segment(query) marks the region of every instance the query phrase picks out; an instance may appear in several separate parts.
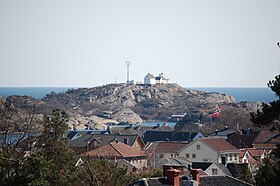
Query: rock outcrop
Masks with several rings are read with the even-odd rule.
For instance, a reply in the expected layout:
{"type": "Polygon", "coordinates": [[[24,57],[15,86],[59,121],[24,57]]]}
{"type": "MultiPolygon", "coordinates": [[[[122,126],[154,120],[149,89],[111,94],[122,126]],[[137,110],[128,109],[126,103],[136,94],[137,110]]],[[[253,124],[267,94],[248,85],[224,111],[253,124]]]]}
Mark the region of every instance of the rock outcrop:
{"type": "Polygon", "coordinates": [[[224,105],[236,105],[233,107],[248,110],[254,105],[248,103],[241,105],[236,104],[234,97],[228,95],[216,93],[208,93],[196,90],[186,89],[176,84],[155,85],[151,86],[147,85],[136,85],[114,84],[90,88],[71,89],[64,93],[50,93],[41,100],[25,96],[11,96],[5,99],[16,107],[25,110],[34,108],[39,114],[50,113],[52,109],[59,108],[68,111],[70,119],[70,128],[82,129],[86,127],[100,129],[104,129],[108,123],[116,123],[120,122],[131,123],[138,123],[144,120],[162,120],[166,121],[173,114],[180,114],[187,113],[186,118],[189,117],[190,121],[196,121],[204,118],[208,118],[215,108],[218,103],[224,105]],[[96,116],[101,116],[102,118],[96,116]]]}

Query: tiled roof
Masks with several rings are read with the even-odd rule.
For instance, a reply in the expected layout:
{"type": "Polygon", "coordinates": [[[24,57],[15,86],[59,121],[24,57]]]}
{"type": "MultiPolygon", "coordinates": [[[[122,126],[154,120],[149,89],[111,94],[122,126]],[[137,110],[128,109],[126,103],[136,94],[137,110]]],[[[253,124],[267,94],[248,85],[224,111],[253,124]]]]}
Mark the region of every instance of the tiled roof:
{"type": "Polygon", "coordinates": [[[157,151],[155,152],[162,153],[175,153],[187,145],[187,143],[179,142],[157,142],[158,144],[155,150],[157,151]]]}
{"type": "Polygon", "coordinates": [[[109,143],[110,142],[116,141],[125,143],[126,141],[128,145],[132,146],[135,143],[136,139],[140,136],[136,135],[109,135],[105,134],[101,135],[87,134],[77,139],[70,141],[69,144],[72,147],[85,147],[93,140],[99,141],[98,142],[98,146],[103,146],[109,143]]]}
{"type": "Polygon", "coordinates": [[[254,131],[249,134],[234,134],[230,135],[227,139],[227,141],[233,145],[238,148],[251,148],[254,146],[252,145],[254,140],[258,134],[260,132],[254,131]]]}
{"type": "Polygon", "coordinates": [[[255,159],[253,157],[249,157],[248,160],[249,164],[254,165],[259,164],[259,162],[255,159]]]}
{"type": "Polygon", "coordinates": [[[238,149],[223,139],[219,138],[201,138],[200,140],[208,145],[214,149],[219,152],[222,152],[235,151],[235,152],[240,151],[238,149]]]}
{"type": "Polygon", "coordinates": [[[260,131],[260,132],[256,138],[255,139],[254,143],[275,143],[273,144],[277,143],[276,144],[280,143],[280,136],[279,132],[265,131],[260,131]]]}
{"type": "Polygon", "coordinates": [[[243,158],[246,152],[246,149],[240,149],[239,157],[242,158],[243,158]]]}
{"type": "Polygon", "coordinates": [[[264,150],[252,149],[248,149],[249,152],[252,157],[260,157],[264,154],[264,150]]]}
{"type": "Polygon", "coordinates": [[[247,183],[232,177],[228,176],[202,176],[204,177],[200,177],[200,185],[203,186],[235,186],[247,186],[252,184],[247,183]]]}
{"type": "Polygon", "coordinates": [[[144,142],[147,143],[147,142],[164,141],[183,141],[188,142],[186,141],[191,141],[200,133],[181,132],[173,131],[167,132],[169,131],[146,131],[143,135],[142,137],[144,142]]]}
{"type": "Polygon", "coordinates": [[[204,172],[211,164],[212,166],[212,163],[202,162],[192,162],[192,168],[195,169],[202,169],[204,172]]]}
{"type": "Polygon", "coordinates": [[[144,153],[138,149],[132,147],[123,143],[119,142],[110,142],[110,143],[106,145],[90,151],[86,153],[82,154],[82,156],[92,156],[109,157],[124,158],[135,157],[144,156],[144,153]]]}
{"type": "Polygon", "coordinates": [[[237,132],[235,130],[231,130],[226,128],[218,131],[217,131],[209,133],[208,136],[228,136],[233,134],[237,132]]]}
{"type": "Polygon", "coordinates": [[[111,134],[129,135],[135,134],[142,135],[147,131],[174,131],[174,128],[173,128],[169,126],[134,126],[128,127],[130,126],[125,127],[121,126],[110,126],[109,129],[111,134]]]}

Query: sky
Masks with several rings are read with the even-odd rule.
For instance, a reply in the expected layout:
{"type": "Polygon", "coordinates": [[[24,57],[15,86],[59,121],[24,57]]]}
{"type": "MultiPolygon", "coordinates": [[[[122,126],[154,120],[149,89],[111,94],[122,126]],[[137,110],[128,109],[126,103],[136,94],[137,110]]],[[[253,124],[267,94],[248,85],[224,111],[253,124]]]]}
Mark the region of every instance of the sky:
{"type": "Polygon", "coordinates": [[[155,74],[163,73],[167,74],[171,81],[185,87],[267,87],[267,82],[280,73],[280,49],[276,43],[280,41],[280,0],[132,0],[0,0],[0,87],[92,87],[116,82],[121,83],[126,81],[126,61],[130,61],[130,79],[141,81],[148,72],[155,74]]]}

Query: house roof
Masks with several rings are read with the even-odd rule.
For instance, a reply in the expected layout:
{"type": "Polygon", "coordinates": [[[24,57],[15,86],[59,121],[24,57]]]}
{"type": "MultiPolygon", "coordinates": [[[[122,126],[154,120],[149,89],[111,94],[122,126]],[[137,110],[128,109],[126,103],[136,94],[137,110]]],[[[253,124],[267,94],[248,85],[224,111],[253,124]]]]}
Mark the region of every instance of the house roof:
{"type": "Polygon", "coordinates": [[[160,73],[158,77],[162,77],[164,81],[165,80],[169,80],[169,79],[166,74],[162,73],[160,73]]]}
{"type": "Polygon", "coordinates": [[[98,146],[103,146],[111,142],[117,142],[115,141],[126,143],[131,146],[132,146],[139,137],[142,142],[144,147],[144,143],[141,138],[137,135],[105,135],[107,134],[101,135],[87,134],[77,139],[70,141],[69,144],[72,147],[86,147],[91,141],[95,140],[98,142],[98,146]]]}
{"type": "Polygon", "coordinates": [[[254,149],[247,149],[252,157],[261,157],[264,153],[265,151],[264,150],[254,149]]]}
{"type": "Polygon", "coordinates": [[[174,164],[176,164],[186,167],[184,168],[189,168],[190,164],[191,166],[191,161],[183,156],[178,156],[180,157],[172,158],[168,158],[172,160],[170,161],[173,161],[174,164]]]}
{"type": "Polygon", "coordinates": [[[239,157],[242,158],[243,158],[246,152],[246,149],[240,149],[239,157]]]}
{"type": "Polygon", "coordinates": [[[228,169],[226,168],[224,164],[218,163],[198,162],[192,162],[192,168],[195,169],[203,169],[201,170],[206,171],[210,166],[214,164],[216,166],[222,171],[223,171],[223,173],[229,176],[233,176],[232,175],[228,169]]]}
{"type": "Polygon", "coordinates": [[[235,147],[229,143],[225,140],[220,138],[200,138],[202,139],[198,139],[200,140],[211,147],[215,150],[219,152],[225,152],[232,151],[239,152],[239,150],[235,147]]]}
{"type": "Polygon", "coordinates": [[[200,133],[195,132],[195,133],[186,132],[168,131],[146,131],[143,135],[142,137],[144,142],[147,143],[147,142],[164,141],[191,141],[200,133]]]}
{"type": "Polygon", "coordinates": [[[109,157],[114,158],[112,157],[120,158],[139,157],[144,156],[144,153],[140,150],[136,148],[132,147],[121,142],[110,142],[110,143],[106,145],[92,150],[81,155],[84,156],[92,156],[105,157],[109,157]]]}
{"type": "Polygon", "coordinates": [[[248,160],[249,164],[254,165],[259,164],[259,163],[255,158],[251,157],[249,157],[248,160]]]}
{"type": "Polygon", "coordinates": [[[211,167],[212,163],[204,162],[192,162],[192,168],[195,169],[202,169],[204,172],[210,165],[211,167]]]}
{"type": "Polygon", "coordinates": [[[168,182],[166,178],[167,177],[162,177],[160,178],[143,178],[137,181],[136,183],[130,185],[133,186],[171,186],[168,182]]]}
{"type": "Polygon", "coordinates": [[[257,136],[259,132],[257,131],[252,131],[252,132],[248,134],[244,133],[238,134],[234,134],[230,135],[227,139],[227,141],[233,145],[238,148],[252,148],[253,146],[253,142],[256,137],[257,136]]]}
{"type": "Polygon", "coordinates": [[[244,156],[246,151],[248,151],[251,156],[254,157],[258,157],[258,158],[262,156],[263,155],[265,151],[263,150],[256,149],[252,148],[245,148],[243,149],[239,149],[241,150],[240,155],[240,157],[243,157],[244,156]]]}
{"type": "Polygon", "coordinates": [[[149,149],[153,149],[158,153],[175,153],[179,151],[181,149],[187,145],[187,143],[181,142],[153,142],[154,145],[152,145],[147,149],[151,148],[149,149]]]}
{"type": "Polygon", "coordinates": [[[125,127],[121,126],[114,125],[116,126],[111,126],[110,125],[109,130],[111,134],[129,135],[135,134],[142,135],[147,131],[174,131],[174,128],[173,128],[169,126],[141,126],[143,125],[135,126],[129,126],[125,127]]]}
{"type": "Polygon", "coordinates": [[[235,130],[231,130],[227,128],[217,131],[209,133],[208,136],[228,136],[236,133],[236,131],[235,130]]]}
{"type": "Polygon", "coordinates": [[[155,78],[153,74],[149,73],[145,76],[145,78],[149,78],[150,79],[155,78]]]}
{"type": "Polygon", "coordinates": [[[254,143],[269,143],[276,144],[280,143],[280,136],[279,132],[275,131],[274,132],[270,131],[260,131],[260,132],[257,136],[254,141],[254,143]]]}
{"type": "Polygon", "coordinates": [[[224,185],[231,186],[247,186],[252,184],[250,184],[245,182],[232,177],[225,175],[227,176],[204,176],[200,177],[200,185],[203,186],[226,186],[224,185]]]}

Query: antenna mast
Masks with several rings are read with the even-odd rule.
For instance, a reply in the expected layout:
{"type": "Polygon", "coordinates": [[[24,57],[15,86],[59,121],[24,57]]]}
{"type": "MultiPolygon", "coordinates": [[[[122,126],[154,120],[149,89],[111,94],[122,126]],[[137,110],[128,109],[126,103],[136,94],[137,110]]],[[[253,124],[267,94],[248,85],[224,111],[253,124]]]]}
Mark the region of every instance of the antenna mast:
{"type": "Polygon", "coordinates": [[[126,61],[127,71],[127,82],[125,83],[129,84],[129,67],[131,64],[131,62],[130,61],[126,61]]]}

